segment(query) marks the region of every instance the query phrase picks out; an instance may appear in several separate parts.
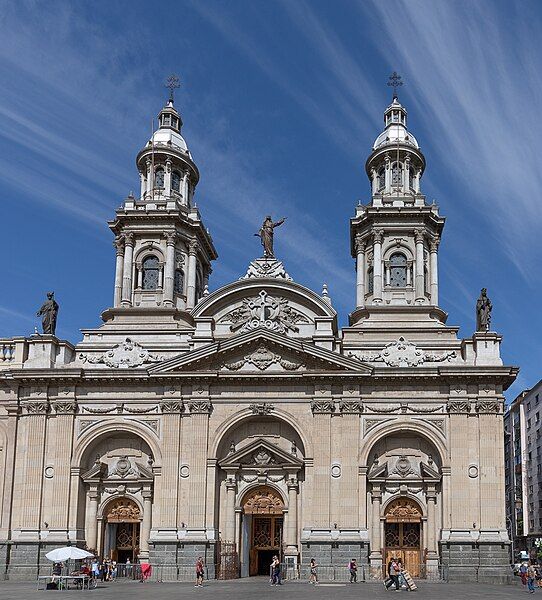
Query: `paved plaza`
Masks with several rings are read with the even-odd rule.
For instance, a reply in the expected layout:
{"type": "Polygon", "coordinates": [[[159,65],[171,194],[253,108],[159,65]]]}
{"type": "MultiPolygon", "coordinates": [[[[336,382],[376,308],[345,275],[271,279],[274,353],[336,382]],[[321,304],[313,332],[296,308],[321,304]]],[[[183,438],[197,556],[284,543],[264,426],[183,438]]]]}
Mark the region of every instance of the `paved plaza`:
{"type": "MultiPolygon", "coordinates": [[[[62,598],[80,598],[82,594],[90,594],[96,600],[137,600],[141,599],[166,600],[189,598],[197,598],[204,600],[230,599],[235,600],[266,600],[277,597],[290,600],[327,599],[337,599],[346,600],[363,599],[378,600],[395,594],[395,592],[386,592],[380,583],[361,583],[357,585],[343,584],[322,584],[316,587],[300,582],[287,583],[280,587],[271,587],[265,578],[252,578],[232,581],[210,581],[202,589],[196,589],[190,583],[154,583],[142,584],[132,581],[120,581],[115,583],[103,584],[95,590],[82,592],[75,590],[56,592],[37,591],[33,583],[0,582],[0,597],[4,600],[50,599],[57,594],[62,598]]],[[[416,598],[445,600],[488,599],[496,600],[512,598],[525,593],[519,584],[498,586],[477,584],[434,584],[420,582],[417,592],[413,592],[416,598]]],[[[542,589],[535,593],[542,595],[542,589]]]]}

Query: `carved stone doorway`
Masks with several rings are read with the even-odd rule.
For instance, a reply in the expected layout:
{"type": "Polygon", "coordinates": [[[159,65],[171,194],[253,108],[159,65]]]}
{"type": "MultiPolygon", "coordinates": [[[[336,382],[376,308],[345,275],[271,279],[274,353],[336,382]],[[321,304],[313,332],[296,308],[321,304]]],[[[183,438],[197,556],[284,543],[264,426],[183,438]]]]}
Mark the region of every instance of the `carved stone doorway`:
{"type": "Polygon", "coordinates": [[[400,559],[404,568],[410,572],[411,576],[418,577],[423,574],[422,529],[422,512],[420,507],[412,498],[400,497],[390,503],[386,510],[384,526],[385,554],[384,552],[384,568],[387,575],[387,566],[392,558],[400,559]]]}
{"type": "Polygon", "coordinates": [[[128,558],[133,564],[139,555],[140,537],[140,526],[141,518],[140,509],[134,501],[128,498],[118,498],[111,501],[104,511],[105,520],[104,527],[104,538],[103,556],[124,564],[128,558]]]}
{"type": "Polygon", "coordinates": [[[272,558],[275,554],[281,558],[283,542],[283,527],[284,503],[278,492],[267,486],[262,486],[248,492],[243,501],[243,519],[245,523],[244,531],[248,538],[249,575],[269,575],[272,558]]]}

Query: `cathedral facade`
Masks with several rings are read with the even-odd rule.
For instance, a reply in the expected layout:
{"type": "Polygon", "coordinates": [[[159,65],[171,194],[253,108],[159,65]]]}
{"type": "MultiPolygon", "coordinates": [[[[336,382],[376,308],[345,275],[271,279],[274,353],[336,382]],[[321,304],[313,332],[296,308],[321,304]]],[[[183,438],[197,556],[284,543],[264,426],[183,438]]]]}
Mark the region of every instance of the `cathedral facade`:
{"type": "Polygon", "coordinates": [[[356,267],[356,304],[342,330],[326,289],[317,293],[292,280],[273,250],[273,222],[260,232],[266,249],[236,281],[210,292],[209,277],[217,252],[193,200],[200,174],[181,132],[182,120],[171,98],[159,114],[159,127],[137,156],[141,192],[126,198],[109,223],[117,255],[112,307],[102,312],[102,326],[82,331],[83,339],[75,345],[50,334],[0,339],[0,564],[10,578],[28,578],[50,567],[43,555],[52,548],[70,543],[121,562],[148,561],[168,569],[172,579],[192,577],[195,558],[203,555],[209,576],[243,577],[267,572],[272,555],[278,554],[291,575],[314,559],[333,574],[355,557],[367,577],[379,578],[391,556],[402,558],[413,575],[468,580],[506,578],[510,561],[504,502],[503,391],[513,382],[518,369],[502,365],[499,334],[485,329],[461,340],[439,305],[438,250],[444,222],[437,205],[427,203],[421,188],[426,159],[407,128],[407,112],[395,95],[366,164],[372,200],[357,207],[350,223],[351,251],[356,267]]]}

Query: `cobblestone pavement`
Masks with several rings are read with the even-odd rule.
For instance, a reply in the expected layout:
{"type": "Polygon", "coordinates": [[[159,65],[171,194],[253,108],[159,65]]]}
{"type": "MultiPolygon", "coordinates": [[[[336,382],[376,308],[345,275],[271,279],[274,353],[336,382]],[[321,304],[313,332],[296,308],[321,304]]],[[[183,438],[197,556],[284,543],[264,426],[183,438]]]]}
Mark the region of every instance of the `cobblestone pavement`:
{"type": "MultiPolygon", "coordinates": [[[[58,598],[80,598],[82,594],[91,594],[94,600],[182,600],[186,598],[198,598],[202,600],[267,600],[279,598],[286,600],[338,600],[377,600],[394,596],[397,592],[385,591],[381,584],[371,583],[353,585],[347,584],[322,584],[315,587],[306,583],[296,582],[287,583],[280,587],[272,587],[264,577],[231,581],[210,581],[202,588],[195,589],[191,583],[151,583],[143,584],[131,581],[120,581],[109,584],[103,584],[95,590],[87,591],[68,590],[60,592],[48,591],[36,591],[36,586],[26,582],[0,582],[0,599],[5,600],[36,600],[58,598]]],[[[520,585],[496,586],[477,584],[433,584],[420,582],[417,592],[410,593],[419,599],[452,600],[489,599],[493,600],[510,599],[526,593],[520,585]]],[[[542,588],[536,592],[542,599],[542,588]]]]}

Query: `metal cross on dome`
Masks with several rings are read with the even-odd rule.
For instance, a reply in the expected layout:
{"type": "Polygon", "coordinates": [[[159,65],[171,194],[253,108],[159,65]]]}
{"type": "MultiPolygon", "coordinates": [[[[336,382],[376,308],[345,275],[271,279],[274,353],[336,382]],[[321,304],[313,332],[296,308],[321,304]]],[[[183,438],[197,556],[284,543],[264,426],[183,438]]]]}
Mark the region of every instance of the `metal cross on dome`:
{"type": "Polygon", "coordinates": [[[170,95],[169,99],[171,103],[172,102],[174,101],[174,89],[176,89],[180,87],[180,80],[178,76],[174,74],[171,74],[166,80],[165,87],[170,89],[170,95]]]}
{"type": "Polygon", "coordinates": [[[387,85],[394,88],[393,95],[393,99],[397,99],[397,88],[403,85],[402,78],[395,70],[389,77],[389,81],[388,81],[387,85]]]}

